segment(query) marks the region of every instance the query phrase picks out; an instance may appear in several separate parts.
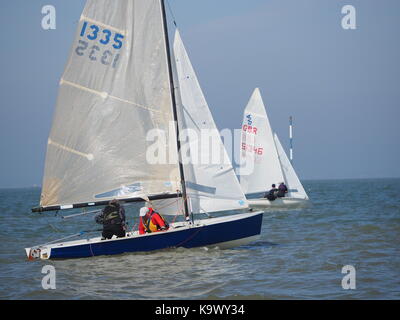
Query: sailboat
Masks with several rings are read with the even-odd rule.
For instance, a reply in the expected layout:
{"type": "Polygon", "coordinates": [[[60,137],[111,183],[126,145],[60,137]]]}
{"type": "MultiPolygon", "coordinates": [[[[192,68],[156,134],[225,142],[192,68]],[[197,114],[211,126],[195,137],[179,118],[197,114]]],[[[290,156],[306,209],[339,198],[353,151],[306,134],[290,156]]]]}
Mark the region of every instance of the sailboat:
{"type": "MultiPolygon", "coordinates": [[[[169,230],[141,235],[135,230],[128,231],[125,237],[104,240],[100,237],[82,239],[84,232],[79,233],[80,239],[63,242],[54,241],[24,249],[29,259],[65,259],[148,251],[172,248],[218,247],[222,249],[248,244],[260,237],[263,213],[250,209],[219,135],[213,144],[222,155],[222,159],[214,164],[194,161],[198,154],[196,136],[203,129],[216,130],[215,124],[178,31],[175,35],[173,51],[170,50],[164,0],[88,0],[81,16],[72,49],[61,80],[55,114],[48,142],[40,204],[32,212],[42,212],[104,206],[114,199],[125,205],[136,203],[151,206],[163,215],[182,215],[182,220],[170,224],[169,230]],[[185,138],[180,137],[185,130],[191,131],[185,138]],[[210,217],[213,212],[218,212],[217,217],[210,217]],[[200,219],[205,214],[208,218],[200,219]]],[[[207,154],[207,150],[201,150],[201,155],[207,154]]]]}
{"type": "Polygon", "coordinates": [[[242,169],[240,176],[240,183],[243,191],[247,196],[250,207],[256,208],[298,206],[303,206],[309,204],[309,198],[283,148],[276,133],[272,131],[260,91],[257,87],[253,93],[244,111],[244,116],[242,126],[241,145],[240,158],[242,169]],[[283,182],[287,186],[288,192],[285,197],[275,199],[271,201],[262,196],[271,189],[272,184],[278,185],[283,182]]]}

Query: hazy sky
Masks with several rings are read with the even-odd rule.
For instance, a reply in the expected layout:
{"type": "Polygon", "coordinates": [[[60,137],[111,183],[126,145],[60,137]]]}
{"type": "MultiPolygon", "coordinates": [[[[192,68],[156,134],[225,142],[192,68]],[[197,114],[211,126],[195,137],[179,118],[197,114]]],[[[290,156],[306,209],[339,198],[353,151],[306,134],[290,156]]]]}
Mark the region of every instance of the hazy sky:
{"type": "MultiPolygon", "coordinates": [[[[254,88],[260,87],[273,129],[277,132],[284,147],[288,147],[288,119],[291,114],[294,118],[294,165],[301,179],[400,177],[399,149],[400,63],[400,1],[396,0],[328,0],[169,0],[191,60],[219,129],[240,127],[244,108],[254,88]],[[343,30],[341,8],[348,3],[356,8],[357,30],[343,30]]],[[[1,97],[0,120],[0,187],[17,187],[41,184],[46,146],[56,99],[59,81],[71,46],[77,25],[85,0],[0,0],[0,21],[2,33],[0,87],[1,97]],[[49,4],[56,6],[57,30],[42,30],[42,7],[49,4]]]]}

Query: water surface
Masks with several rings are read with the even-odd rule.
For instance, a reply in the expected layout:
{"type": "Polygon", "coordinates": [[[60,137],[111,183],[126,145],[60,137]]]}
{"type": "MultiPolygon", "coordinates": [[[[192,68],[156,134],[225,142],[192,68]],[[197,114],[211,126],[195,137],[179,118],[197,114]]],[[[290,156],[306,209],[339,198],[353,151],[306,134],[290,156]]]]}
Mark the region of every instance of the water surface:
{"type": "MultiPolygon", "coordinates": [[[[290,210],[270,210],[264,214],[261,239],[255,243],[229,250],[199,248],[195,249],[174,249],[142,254],[129,254],[69,260],[27,262],[24,248],[67,236],[83,230],[97,228],[91,215],[64,221],[53,213],[35,214],[30,212],[31,207],[37,206],[40,195],[40,188],[12,189],[0,189],[0,299],[7,299],[400,299],[400,179],[369,180],[349,180],[305,181],[304,186],[314,204],[309,208],[290,210]],[[344,265],[353,265],[356,270],[356,290],[344,290],[341,285],[343,275],[341,271],[344,265]],[[56,290],[46,290],[42,288],[42,267],[49,264],[56,268],[56,290]]],[[[137,207],[131,207],[126,209],[131,222],[137,214],[137,207]]]]}

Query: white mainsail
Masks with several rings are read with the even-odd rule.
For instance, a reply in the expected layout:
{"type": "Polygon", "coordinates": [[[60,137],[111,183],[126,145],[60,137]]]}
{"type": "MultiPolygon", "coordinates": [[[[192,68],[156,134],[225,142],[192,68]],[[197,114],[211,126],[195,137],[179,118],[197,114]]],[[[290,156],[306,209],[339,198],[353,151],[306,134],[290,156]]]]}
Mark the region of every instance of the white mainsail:
{"type": "Polygon", "coordinates": [[[288,197],[290,197],[309,200],[309,198],[302,185],[282,146],[276,133],[275,132],[274,138],[283,172],[285,179],[285,183],[288,188],[288,197]]]}
{"type": "Polygon", "coordinates": [[[270,124],[260,92],[256,87],[244,111],[244,117],[242,125],[240,160],[241,166],[240,177],[240,182],[242,189],[245,194],[264,192],[270,189],[272,184],[278,184],[284,181],[284,179],[270,124]]]}
{"type": "MultiPolygon", "coordinates": [[[[80,20],[73,46],[60,83],[59,94],[52,127],[48,142],[40,206],[63,205],[144,195],[167,193],[175,193],[180,187],[181,180],[177,161],[165,164],[151,165],[146,158],[146,149],[154,142],[146,141],[146,134],[152,129],[168,131],[169,124],[173,119],[171,95],[161,5],[159,0],[88,0],[80,20]]],[[[177,145],[167,141],[167,154],[177,156],[177,145]]]]}
{"type": "Polygon", "coordinates": [[[185,128],[189,138],[187,144],[182,143],[182,150],[186,150],[185,177],[188,196],[190,200],[192,211],[195,213],[221,211],[248,208],[248,204],[241,188],[214,121],[189,58],[178,31],[176,31],[173,45],[179,97],[181,126],[180,133],[183,134],[185,128]],[[208,145],[204,140],[204,136],[208,134],[213,135],[212,146],[208,145]],[[211,158],[216,156],[215,161],[211,158]]]}

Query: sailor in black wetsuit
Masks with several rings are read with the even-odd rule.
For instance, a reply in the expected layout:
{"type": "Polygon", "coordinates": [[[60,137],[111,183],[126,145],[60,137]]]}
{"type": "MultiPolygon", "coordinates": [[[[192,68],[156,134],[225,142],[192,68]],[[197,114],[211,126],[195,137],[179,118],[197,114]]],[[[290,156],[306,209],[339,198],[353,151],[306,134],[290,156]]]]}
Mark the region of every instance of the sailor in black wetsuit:
{"type": "Polygon", "coordinates": [[[125,221],[126,220],[125,215],[125,211],[122,205],[116,200],[111,200],[107,206],[102,210],[101,214],[95,217],[95,221],[99,224],[103,224],[103,230],[102,235],[103,239],[111,239],[115,235],[118,237],[125,237],[125,232],[126,228],[125,221]]]}
{"type": "Polygon", "coordinates": [[[266,198],[271,201],[275,200],[277,198],[276,193],[277,191],[278,193],[278,189],[277,189],[275,184],[272,184],[272,188],[269,192],[265,194],[264,198],[266,198]]]}

